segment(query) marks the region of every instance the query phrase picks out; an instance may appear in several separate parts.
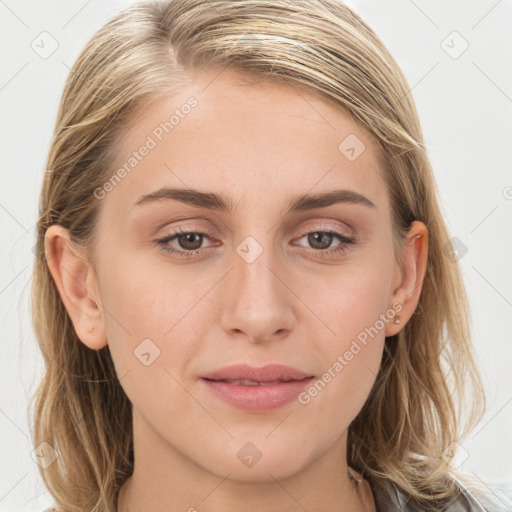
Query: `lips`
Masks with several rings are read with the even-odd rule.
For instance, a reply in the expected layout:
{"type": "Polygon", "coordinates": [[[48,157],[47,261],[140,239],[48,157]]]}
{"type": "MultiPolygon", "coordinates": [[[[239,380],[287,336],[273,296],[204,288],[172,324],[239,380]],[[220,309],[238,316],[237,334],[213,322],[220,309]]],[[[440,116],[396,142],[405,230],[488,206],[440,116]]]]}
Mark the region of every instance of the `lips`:
{"type": "Polygon", "coordinates": [[[246,364],[238,364],[219,369],[202,376],[206,379],[220,381],[220,380],[231,381],[243,380],[250,381],[261,384],[276,383],[284,381],[293,381],[302,380],[312,376],[302,371],[288,366],[275,364],[265,366],[260,368],[252,367],[246,364]]]}
{"type": "Polygon", "coordinates": [[[283,382],[290,382],[288,381],[282,381],[278,380],[269,382],[259,381],[253,381],[245,379],[238,379],[234,380],[228,379],[222,379],[223,382],[227,382],[231,384],[241,385],[252,386],[265,386],[279,384],[283,382]]]}
{"type": "Polygon", "coordinates": [[[314,377],[298,369],[282,365],[269,365],[258,369],[244,364],[226,367],[204,375],[201,380],[215,397],[228,404],[247,411],[262,412],[274,409],[285,405],[295,400],[300,392],[309,384],[314,377]]]}

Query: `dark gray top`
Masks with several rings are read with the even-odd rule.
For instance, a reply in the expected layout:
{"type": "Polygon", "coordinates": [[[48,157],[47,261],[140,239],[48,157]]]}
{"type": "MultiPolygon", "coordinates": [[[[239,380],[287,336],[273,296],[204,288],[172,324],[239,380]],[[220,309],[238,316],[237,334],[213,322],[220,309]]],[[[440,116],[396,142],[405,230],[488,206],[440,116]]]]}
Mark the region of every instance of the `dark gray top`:
{"type": "MultiPolygon", "coordinates": [[[[456,500],[443,510],[443,512],[512,512],[512,484],[508,482],[498,483],[481,482],[476,481],[472,486],[458,478],[452,477],[461,491],[456,500]]],[[[392,482],[388,480],[382,482],[378,489],[372,489],[375,501],[377,512],[424,512],[423,508],[420,508],[411,503],[410,497],[392,482]]]]}

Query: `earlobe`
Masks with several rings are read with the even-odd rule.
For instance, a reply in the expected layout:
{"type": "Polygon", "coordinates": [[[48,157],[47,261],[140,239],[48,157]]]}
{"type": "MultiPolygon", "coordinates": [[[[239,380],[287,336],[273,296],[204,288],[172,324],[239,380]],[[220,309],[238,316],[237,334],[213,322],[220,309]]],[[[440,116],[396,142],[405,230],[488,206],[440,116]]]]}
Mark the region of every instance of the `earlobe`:
{"type": "Polygon", "coordinates": [[[401,280],[399,284],[393,292],[391,299],[392,304],[399,303],[401,306],[400,312],[397,311],[395,318],[399,317],[401,322],[397,323],[393,322],[387,325],[385,336],[389,337],[398,333],[409,320],[417,307],[427,266],[428,254],[428,230],[424,223],[417,221],[413,221],[408,234],[404,242],[404,268],[400,270],[401,280]]]}
{"type": "Polygon", "coordinates": [[[45,233],[45,251],[48,266],[63,303],[69,315],[79,339],[88,347],[95,350],[100,349],[107,345],[102,312],[97,294],[97,282],[93,267],[83,255],[77,253],[71,244],[69,231],[61,225],[51,225],[45,233]]]}

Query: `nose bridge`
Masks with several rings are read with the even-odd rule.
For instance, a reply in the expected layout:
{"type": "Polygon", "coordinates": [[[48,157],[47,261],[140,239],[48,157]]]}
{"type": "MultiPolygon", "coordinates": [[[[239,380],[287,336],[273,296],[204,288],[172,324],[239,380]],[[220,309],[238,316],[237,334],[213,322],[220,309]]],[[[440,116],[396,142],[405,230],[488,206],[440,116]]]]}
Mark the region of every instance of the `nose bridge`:
{"type": "Polygon", "coordinates": [[[245,293],[248,293],[253,303],[257,303],[260,299],[263,301],[275,301],[277,295],[281,295],[280,282],[275,275],[278,257],[274,250],[274,246],[272,236],[262,230],[258,234],[246,236],[236,247],[235,272],[234,278],[236,281],[240,299],[244,298],[245,293]]]}
{"type": "Polygon", "coordinates": [[[290,329],[292,318],[292,309],[286,287],[283,283],[283,277],[279,275],[279,256],[274,249],[273,237],[263,229],[254,234],[246,236],[235,248],[233,270],[230,274],[229,300],[225,304],[225,309],[223,313],[224,329],[242,331],[253,340],[262,340],[270,338],[275,332],[290,329]]]}

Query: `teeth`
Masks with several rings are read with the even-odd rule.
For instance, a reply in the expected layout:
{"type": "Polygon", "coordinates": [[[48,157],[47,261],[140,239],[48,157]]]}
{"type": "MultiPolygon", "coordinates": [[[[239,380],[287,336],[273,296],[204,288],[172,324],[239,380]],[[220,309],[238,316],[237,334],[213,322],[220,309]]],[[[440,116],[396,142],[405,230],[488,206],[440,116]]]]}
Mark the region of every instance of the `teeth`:
{"type": "Polygon", "coordinates": [[[280,383],[283,381],[262,382],[253,381],[244,379],[239,379],[237,380],[226,380],[226,382],[237,385],[257,386],[259,385],[264,386],[275,385],[280,383]]]}

